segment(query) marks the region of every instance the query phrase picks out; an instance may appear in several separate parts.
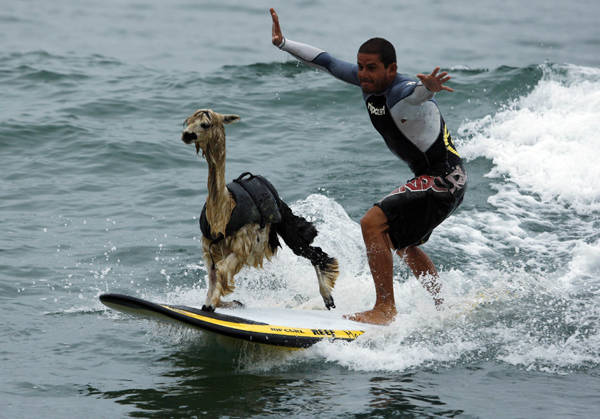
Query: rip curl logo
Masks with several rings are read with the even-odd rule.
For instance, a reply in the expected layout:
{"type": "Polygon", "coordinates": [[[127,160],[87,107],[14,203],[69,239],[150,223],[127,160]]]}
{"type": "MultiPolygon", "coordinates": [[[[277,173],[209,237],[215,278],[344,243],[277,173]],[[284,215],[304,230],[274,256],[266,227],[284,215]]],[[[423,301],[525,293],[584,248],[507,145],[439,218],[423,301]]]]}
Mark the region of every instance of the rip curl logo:
{"type": "Polygon", "coordinates": [[[398,188],[391,192],[388,196],[407,192],[411,192],[426,191],[430,189],[436,192],[448,192],[448,188],[441,187],[435,184],[436,177],[426,175],[422,175],[408,182],[404,185],[398,188]]]}
{"type": "Polygon", "coordinates": [[[378,108],[374,106],[370,103],[367,103],[368,111],[369,109],[370,114],[374,115],[381,116],[385,115],[385,105],[380,108],[378,108]]]}

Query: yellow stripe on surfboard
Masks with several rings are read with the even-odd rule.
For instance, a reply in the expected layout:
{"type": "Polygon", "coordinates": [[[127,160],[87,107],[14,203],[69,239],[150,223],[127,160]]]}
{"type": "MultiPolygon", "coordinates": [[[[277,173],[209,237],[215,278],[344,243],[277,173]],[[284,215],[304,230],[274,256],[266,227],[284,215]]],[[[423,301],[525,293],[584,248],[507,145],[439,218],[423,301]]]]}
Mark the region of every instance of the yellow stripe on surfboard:
{"type": "Polygon", "coordinates": [[[164,308],[195,319],[208,323],[237,330],[256,333],[267,334],[271,334],[283,336],[319,338],[346,339],[355,339],[365,332],[361,330],[347,330],[325,329],[316,329],[271,325],[253,324],[232,322],[218,319],[198,314],[166,305],[162,305],[164,308]]]}

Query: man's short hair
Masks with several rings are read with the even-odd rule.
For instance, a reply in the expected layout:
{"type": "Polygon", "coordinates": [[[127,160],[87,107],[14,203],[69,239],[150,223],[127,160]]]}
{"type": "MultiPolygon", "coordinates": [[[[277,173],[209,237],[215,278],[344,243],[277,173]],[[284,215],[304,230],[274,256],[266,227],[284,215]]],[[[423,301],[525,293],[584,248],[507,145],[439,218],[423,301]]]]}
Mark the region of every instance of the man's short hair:
{"type": "Polygon", "coordinates": [[[380,58],[386,68],[392,63],[396,63],[396,55],[395,50],[393,46],[390,42],[382,38],[376,37],[370,39],[363,43],[359,49],[358,53],[375,54],[379,54],[380,58]]]}

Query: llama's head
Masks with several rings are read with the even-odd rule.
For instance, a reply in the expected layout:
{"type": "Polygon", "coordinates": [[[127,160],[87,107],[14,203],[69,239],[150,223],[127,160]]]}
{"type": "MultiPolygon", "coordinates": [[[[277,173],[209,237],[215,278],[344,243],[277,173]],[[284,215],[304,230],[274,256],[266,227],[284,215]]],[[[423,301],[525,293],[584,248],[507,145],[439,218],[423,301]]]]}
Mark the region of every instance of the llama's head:
{"type": "Polygon", "coordinates": [[[211,145],[219,141],[224,143],[225,138],[224,131],[224,124],[228,124],[240,120],[240,116],[229,114],[223,115],[215,112],[210,109],[199,109],[192,115],[187,118],[184,122],[184,129],[182,135],[182,141],[187,144],[195,143],[197,153],[201,148],[204,154],[206,154],[211,145]]]}

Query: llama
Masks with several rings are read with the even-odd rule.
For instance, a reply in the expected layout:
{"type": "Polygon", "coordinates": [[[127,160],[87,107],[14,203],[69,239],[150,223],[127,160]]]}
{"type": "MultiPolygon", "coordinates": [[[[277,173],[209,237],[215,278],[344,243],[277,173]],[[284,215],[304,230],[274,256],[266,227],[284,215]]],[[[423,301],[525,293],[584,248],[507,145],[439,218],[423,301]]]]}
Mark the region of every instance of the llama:
{"type": "Polygon", "coordinates": [[[320,293],[327,309],[335,308],[332,292],[339,273],[337,260],[329,256],[318,247],[310,246],[318,232],[312,224],[302,217],[294,215],[286,203],[280,199],[276,190],[265,178],[245,173],[226,186],[225,179],[225,166],[226,146],[224,125],[240,120],[238,115],[222,115],[209,109],[199,109],[185,120],[182,141],[187,144],[195,143],[197,155],[201,149],[208,165],[207,197],[200,219],[203,256],[208,273],[208,292],[202,311],[213,311],[218,307],[234,307],[243,305],[236,301],[227,302],[221,301],[221,297],[232,293],[235,287],[234,276],[246,265],[261,268],[265,258],[270,260],[280,246],[278,235],[295,254],[309,259],[316,272],[320,293]]]}

